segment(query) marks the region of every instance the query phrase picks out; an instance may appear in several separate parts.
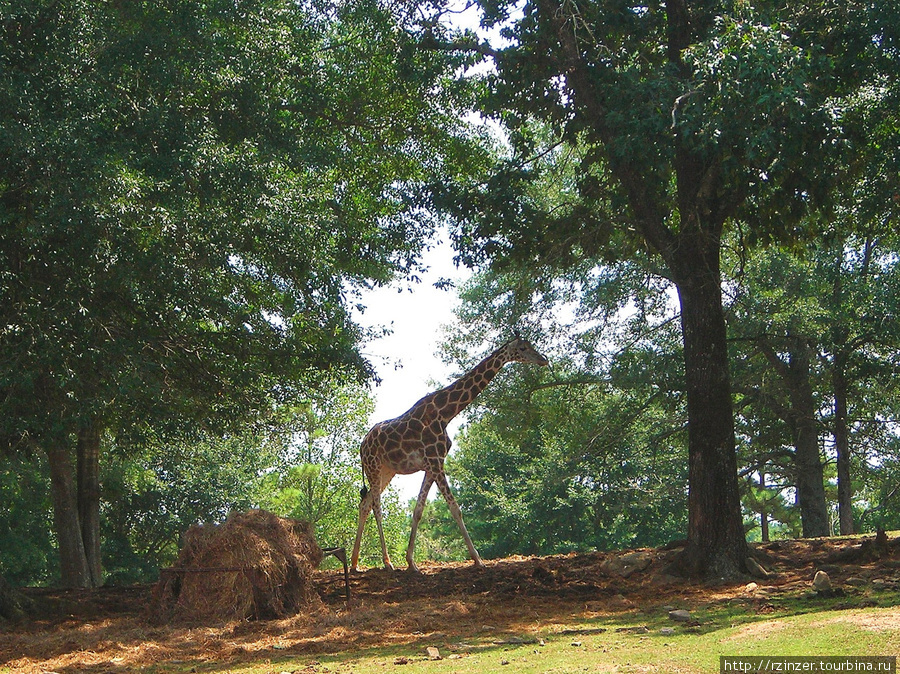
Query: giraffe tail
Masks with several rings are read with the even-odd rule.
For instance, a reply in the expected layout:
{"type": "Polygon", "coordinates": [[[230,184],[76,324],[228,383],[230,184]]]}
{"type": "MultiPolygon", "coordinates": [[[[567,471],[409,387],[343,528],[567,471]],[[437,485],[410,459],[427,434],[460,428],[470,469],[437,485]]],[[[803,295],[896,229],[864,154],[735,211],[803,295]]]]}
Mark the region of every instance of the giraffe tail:
{"type": "Polygon", "coordinates": [[[360,490],[360,499],[364,499],[368,493],[368,489],[364,483],[362,487],[360,490]]]}

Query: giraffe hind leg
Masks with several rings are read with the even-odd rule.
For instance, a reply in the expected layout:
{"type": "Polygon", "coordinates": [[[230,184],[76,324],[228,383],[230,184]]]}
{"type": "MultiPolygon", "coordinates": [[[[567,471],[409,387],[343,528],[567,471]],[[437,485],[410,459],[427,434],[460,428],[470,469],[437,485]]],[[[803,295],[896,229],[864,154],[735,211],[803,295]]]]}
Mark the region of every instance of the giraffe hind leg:
{"type": "Polygon", "coordinates": [[[414,551],[418,525],[423,514],[427,499],[428,493],[434,481],[433,477],[427,471],[422,484],[413,515],[409,542],[406,555],[408,566],[408,570],[417,574],[419,570],[414,560],[414,551]]]}
{"type": "Polygon", "coordinates": [[[372,492],[367,490],[366,493],[361,493],[361,499],[359,509],[359,514],[358,527],[351,558],[351,571],[358,571],[358,565],[362,538],[367,518],[373,507],[374,497],[372,492]]]}
{"type": "Polygon", "coordinates": [[[380,490],[375,492],[374,503],[374,511],[382,551],[384,567],[389,570],[394,570],[394,568],[388,554],[383,528],[380,492],[380,490]]]}
{"type": "Polygon", "coordinates": [[[358,566],[363,535],[365,526],[369,513],[374,510],[382,551],[385,568],[393,570],[393,566],[389,557],[383,530],[382,515],[379,490],[373,488],[363,495],[360,506],[357,532],[351,557],[350,569],[355,572],[359,570],[358,566]]]}

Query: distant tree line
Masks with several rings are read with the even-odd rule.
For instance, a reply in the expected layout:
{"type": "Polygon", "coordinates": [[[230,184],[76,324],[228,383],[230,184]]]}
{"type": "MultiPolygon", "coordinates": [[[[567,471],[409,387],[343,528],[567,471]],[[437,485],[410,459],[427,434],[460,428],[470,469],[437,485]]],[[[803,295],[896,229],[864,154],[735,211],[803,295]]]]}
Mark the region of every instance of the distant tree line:
{"type": "MultiPolygon", "coordinates": [[[[475,278],[464,291],[459,325],[445,347],[448,358],[467,363],[467,352],[490,337],[497,322],[514,321],[541,332],[555,358],[552,373],[506,373],[483,397],[457,441],[458,448],[448,466],[474,538],[487,555],[546,554],[577,550],[653,546],[684,538],[688,483],[684,453],[687,424],[677,328],[677,307],[667,282],[648,271],[606,266],[541,280],[526,271],[488,272],[475,278]]],[[[888,231],[878,239],[843,238],[795,251],[773,246],[727,259],[726,307],[734,388],[738,472],[744,527],[750,539],[848,534],[900,528],[900,490],[896,489],[900,459],[900,390],[897,386],[900,261],[897,237],[888,231]]],[[[452,539],[452,521],[438,504],[429,536],[452,539]]]]}
{"type": "MultiPolygon", "coordinates": [[[[313,523],[321,546],[350,546],[355,530],[360,481],[357,446],[367,427],[373,401],[361,385],[327,386],[306,403],[278,411],[278,420],[268,430],[179,441],[155,438],[137,447],[119,447],[113,437],[103,437],[104,455],[100,479],[102,485],[100,523],[104,584],[119,585],[156,581],[160,570],[173,564],[179,552],[183,533],[194,524],[223,521],[231,513],[260,508],[313,523]]],[[[5,579],[14,585],[59,584],[62,580],[52,521],[52,488],[42,456],[9,456],[0,475],[0,497],[5,507],[0,513],[0,561],[5,579]]],[[[386,536],[393,551],[406,549],[406,509],[393,489],[385,493],[386,536]]],[[[379,563],[381,556],[377,534],[372,528],[363,544],[363,563],[379,563]]]]}

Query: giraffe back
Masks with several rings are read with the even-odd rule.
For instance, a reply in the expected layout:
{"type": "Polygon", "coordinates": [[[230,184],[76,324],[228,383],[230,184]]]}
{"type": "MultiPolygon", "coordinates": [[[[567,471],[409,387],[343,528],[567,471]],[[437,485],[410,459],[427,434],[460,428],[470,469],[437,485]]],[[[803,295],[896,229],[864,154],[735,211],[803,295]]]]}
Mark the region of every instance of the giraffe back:
{"type": "Polygon", "coordinates": [[[361,456],[364,468],[371,480],[373,476],[368,473],[381,471],[388,466],[394,473],[411,474],[425,469],[427,463],[437,460],[442,461],[449,449],[450,443],[446,431],[446,425],[439,417],[430,396],[426,396],[410,410],[402,416],[375,424],[367,434],[361,445],[361,456]]]}

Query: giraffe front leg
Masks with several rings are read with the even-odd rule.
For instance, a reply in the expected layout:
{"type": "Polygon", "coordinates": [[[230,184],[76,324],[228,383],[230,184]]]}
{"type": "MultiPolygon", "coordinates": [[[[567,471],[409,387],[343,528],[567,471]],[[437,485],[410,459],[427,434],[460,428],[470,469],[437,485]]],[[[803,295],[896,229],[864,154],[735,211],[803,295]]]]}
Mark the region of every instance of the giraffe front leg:
{"type": "Polygon", "coordinates": [[[463,521],[460,509],[451,491],[445,475],[441,474],[435,478],[438,487],[447,504],[451,514],[459,527],[472,560],[476,568],[484,568],[485,566],[473,544],[463,521]]]}
{"type": "Polygon", "coordinates": [[[434,479],[426,472],[417,500],[413,515],[411,529],[410,538],[406,554],[408,566],[408,570],[413,573],[421,573],[415,563],[414,558],[415,541],[417,533],[417,528],[425,508],[428,493],[434,481],[434,479]]]}

